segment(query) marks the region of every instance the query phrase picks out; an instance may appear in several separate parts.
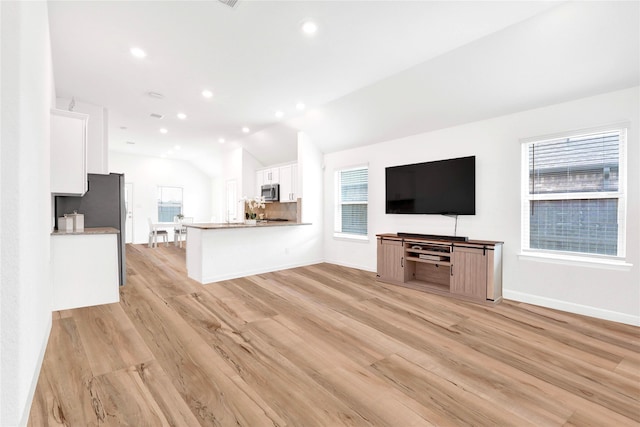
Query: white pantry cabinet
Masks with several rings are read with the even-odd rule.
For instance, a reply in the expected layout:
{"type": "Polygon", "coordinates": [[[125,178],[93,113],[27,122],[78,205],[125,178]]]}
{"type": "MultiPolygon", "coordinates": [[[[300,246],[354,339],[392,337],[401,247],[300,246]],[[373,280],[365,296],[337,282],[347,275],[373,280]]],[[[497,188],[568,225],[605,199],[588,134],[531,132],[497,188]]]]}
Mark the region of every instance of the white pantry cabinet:
{"type": "Polygon", "coordinates": [[[59,195],[84,195],[87,190],[87,145],[88,115],[63,110],[51,109],[51,132],[50,136],[51,144],[51,193],[59,195]]]}

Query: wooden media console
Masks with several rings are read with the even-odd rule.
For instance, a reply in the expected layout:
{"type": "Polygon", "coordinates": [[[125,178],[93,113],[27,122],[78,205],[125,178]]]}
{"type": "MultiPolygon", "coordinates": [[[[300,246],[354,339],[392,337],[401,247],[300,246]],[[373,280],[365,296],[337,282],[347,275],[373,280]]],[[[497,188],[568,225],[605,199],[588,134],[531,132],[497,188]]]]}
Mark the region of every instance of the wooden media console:
{"type": "Polygon", "coordinates": [[[425,237],[413,236],[409,237],[396,234],[377,234],[377,274],[378,280],[419,290],[453,296],[478,302],[497,303],[502,299],[502,242],[470,240],[471,241],[437,239],[432,236],[425,237]]]}

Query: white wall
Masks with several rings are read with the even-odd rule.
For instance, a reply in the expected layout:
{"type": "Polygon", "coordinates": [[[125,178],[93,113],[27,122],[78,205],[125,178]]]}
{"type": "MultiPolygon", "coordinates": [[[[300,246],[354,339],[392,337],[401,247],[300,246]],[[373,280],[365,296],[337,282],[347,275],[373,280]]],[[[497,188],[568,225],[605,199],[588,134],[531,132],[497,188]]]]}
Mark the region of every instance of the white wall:
{"type": "MultiPolygon", "coordinates": [[[[195,222],[209,222],[211,215],[212,180],[199,169],[186,161],[126,154],[120,152],[110,151],[110,173],[125,173],[125,183],[133,183],[133,202],[134,230],[133,243],[144,243],[148,241],[148,217],[157,222],[157,202],[159,186],[183,187],[183,212],[185,216],[194,217],[195,222]]],[[[169,239],[173,238],[171,230],[169,239]]]]}
{"type": "Polygon", "coordinates": [[[243,205],[239,202],[242,196],[243,182],[243,148],[238,148],[225,154],[225,160],[222,167],[223,172],[220,181],[221,185],[219,195],[220,205],[222,209],[222,222],[227,221],[241,221],[243,217],[243,205]],[[236,196],[234,200],[236,208],[236,217],[232,218],[227,215],[227,198],[226,194],[227,188],[227,184],[235,180],[236,190],[236,196]]]}
{"type": "Polygon", "coordinates": [[[304,229],[308,234],[306,238],[306,243],[303,249],[310,254],[309,258],[319,260],[323,258],[324,247],[323,243],[322,232],[324,227],[323,210],[323,155],[310,138],[302,132],[299,132],[297,149],[298,153],[298,179],[299,197],[301,201],[302,222],[311,223],[309,230],[304,229]]]}
{"type": "Polygon", "coordinates": [[[242,183],[243,187],[242,189],[241,196],[246,196],[250,198],[257,196],[256,191],[256,175],[255,171],[263,167],[263,165],[253,156],[245,150],[243,150],[243,156],[242,177],[243,175],[242,183]]]}
{"type": "Polygon", "coordinates": [[[640,150],[638,141],[640,88],[625,90],[422,134],[359,148],[325,155],[324,192],[326,225],[324,231],[325,259],[330,262],[376,271],[376,233],[407,232],[453,235],[454,219],[446,217],[427,215],[386,215],[384,201],[384,167],[472,155],[476,155],[476,216],[459,216],[458,234],[477,239],[504,241],[503,271],[504,275],[504,297],[632,324],[640,324],[640,178],[640,150]],[[630,122],[628,147],[627,261],[634,267],[620,270],[524,260],[517,257],[520,250],[520,173],[521,139],[595,127],[624,121],[630,122]],[[334,198],[334,169],[364,163],[369,163],[369,241],[364,243],[334,239],[333,234],[334,198]]]}
{"type": "Polygon", "coordinates": [[[218,223],[224,221],[224,198],[223,194],[224,180],[220,176],[216,176],[218,177],[211,178],[211,213],[210,222],[218,223]]]}
{"type": "Polygon", "coordinates": [[[50,230],[51,226],[49,111],[54,102],[47,2],[0,2],[1,83],[0,112],[0,201],[0,379],[0,426],[26,425],[28,415],[51,326],[50,230]]]}

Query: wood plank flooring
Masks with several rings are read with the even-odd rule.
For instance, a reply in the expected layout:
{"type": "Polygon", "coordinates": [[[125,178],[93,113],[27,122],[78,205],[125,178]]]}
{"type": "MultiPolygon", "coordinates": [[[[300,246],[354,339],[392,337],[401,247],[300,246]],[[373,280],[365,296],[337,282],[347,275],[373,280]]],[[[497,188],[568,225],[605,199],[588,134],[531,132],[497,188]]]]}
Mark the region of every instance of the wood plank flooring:
{"type": "Polygon", "coordinates": [[[640,328],[570,314],[510,301],[491,308],[376,282],[374,274],[327,263],[203,285],[186,278],[184,250],[172,246],[150,249],[143,245],[127,245],[128,284],[121,289],[121,303],[55,312],[53,326],[29,419],[29,426],[86,426],[109,425],[152,426],[470,426],[640,426],[640,328]]]}

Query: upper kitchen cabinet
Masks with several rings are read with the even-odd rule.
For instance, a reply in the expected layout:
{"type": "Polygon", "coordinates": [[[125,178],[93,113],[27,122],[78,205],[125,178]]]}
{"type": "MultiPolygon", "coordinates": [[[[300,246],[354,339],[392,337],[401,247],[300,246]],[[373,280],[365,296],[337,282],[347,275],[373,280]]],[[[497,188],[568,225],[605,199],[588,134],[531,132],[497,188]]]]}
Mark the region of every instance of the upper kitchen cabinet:
{"type": "Polygon", "coordinates": [[[256,171],[256,194],[261,195],[261,185],[280,184],[280,202],[293,202],[297,201],[297,189],[298,173],[297,162],[289,164],[262,169],[256,171]]]}
{"type": "Polygon", "coordinates": [[[263,170],[263,184],[276,184],[280,183],[280,181],[279,168],[275,167],[263,170]]]}
{"type": "Polygon", "coordinates": [[[87,155],[88,115],[64,110],[51,109],[51,192],[58,195],[83,195],[87,190],[87,155]]]}
{"type": "Polygon", "coordinates": [[[280,202],[297,202],[297,185],[298,177],[297,164],[289,164],[291,165],[286,165],[279,168],[280,188],[280,202]]]}
{"type": "Polygon", "coordinates": [[[87,173],[102,174],[109,174],[108,159],[108,109],[101,106],[96,105],[64,98],[56,98],[56,108],[63,110],[67,110],[88,115],[89,119],[87,134],[87,173]]]}
{"type": "Polygon", "coordinates": [[[280,183],[280,169],[277,167],[271,167],[273,168],[260,169],[256,171],[256,195],[261,195],[261,186],[264,185],[276,184],[280,183]]]}

